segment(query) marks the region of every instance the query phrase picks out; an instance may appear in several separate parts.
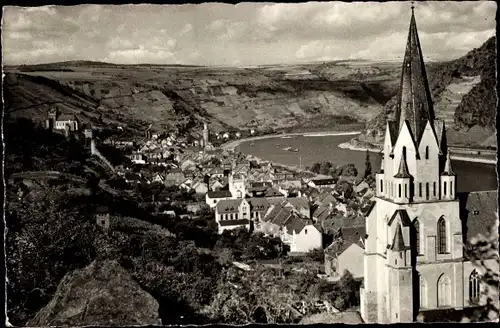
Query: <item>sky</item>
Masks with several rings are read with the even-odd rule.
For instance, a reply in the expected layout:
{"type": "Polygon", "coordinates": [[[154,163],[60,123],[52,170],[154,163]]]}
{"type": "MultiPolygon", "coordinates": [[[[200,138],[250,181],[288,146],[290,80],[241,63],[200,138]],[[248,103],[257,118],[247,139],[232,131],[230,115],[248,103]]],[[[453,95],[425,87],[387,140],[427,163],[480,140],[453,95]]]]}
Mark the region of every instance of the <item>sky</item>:
{"type": "MultiPolygon", "coordinates": [[[[87,60],[126,64],[146,63],[227,66],[245,66],[353,59],[384,60],[397,60],[403,57],[411,13],[411,2],[350,2],[258,3],[245,2],[238,4],[209,3],[177,5],[98,5],[19,7],[9,6],[3,7],[2,31],[2,49],[3,65],[30,64],[72,60],[87,60]]],[[[423,53],[427,60],[448,60],[460,57],[483,43],[495,33],[496,2],[490,1],[467,1],[416,2],[415,13],[423,53]]]]}

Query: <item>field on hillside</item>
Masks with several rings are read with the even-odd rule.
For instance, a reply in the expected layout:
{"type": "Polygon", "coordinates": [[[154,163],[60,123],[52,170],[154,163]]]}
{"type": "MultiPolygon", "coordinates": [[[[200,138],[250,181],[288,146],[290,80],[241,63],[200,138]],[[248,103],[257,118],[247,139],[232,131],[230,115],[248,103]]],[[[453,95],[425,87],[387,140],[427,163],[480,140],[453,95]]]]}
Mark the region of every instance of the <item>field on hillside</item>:
{"type": "Polygon", "coordinates": [[[201,67],[182,67],[151,65],[136,65],[128,66],[97,63],[85,63],[72,62],[66,63],[20,67],[6,67],[5,71],[10,75],[6,87],[7,113],[17,116],[34,116],[40,120],[52,104],[62,107],[60,111],[78,113],[81,109],[90,120],[102,114],[104,122],[110,121],[125,124],[132,122],[153,122],[160,123],[181,118],[190,118],[193,126],[206,119],[210,124],[212,130],[224,130],[230,128],[247,128],[270,129],[306,126],[311,122],[316,125],[326,118],[326,126],[333,126],[339,117],[348,117],[354,121],[362,123],[375,117],[382,109],[386,101],[394,95],[394,73],[399,65],[376,65],[372,63],[352,64],[348,62],[247,68],[201,67]]]}

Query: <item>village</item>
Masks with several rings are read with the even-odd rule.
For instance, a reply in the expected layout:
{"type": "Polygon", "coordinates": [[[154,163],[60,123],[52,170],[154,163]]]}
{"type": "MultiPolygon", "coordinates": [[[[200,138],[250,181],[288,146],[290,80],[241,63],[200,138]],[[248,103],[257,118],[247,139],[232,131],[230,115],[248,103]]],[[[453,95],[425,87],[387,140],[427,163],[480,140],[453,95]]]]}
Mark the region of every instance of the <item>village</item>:
{"type": "MultiPolygon", "coordinates": [[[[319,250],[324,253],[325,266],[320,277],[336,282],[347,269],[355,278],[361,279],[363,275],[363,252],[365,233],[364,215],[372,209],[374,192],[368,180],[357,174],[341,175],[336,178],[297,168],[286,167],[213,145],[241,138],[241,133],[217,133],[211,136],[206,123],[201,133],[185,136],[174,133],[157,132],[150,128],[145,131],[144,137],[131,140],[111,137],[102,142],[122,150],[130,160],[131,165],[122,165],[115,168],[117,173],[130,187],[139,184],[163,185],[167,187],[175,186],[192,196],[190,200],[176,202],[182,213],[177,213],[173,210],[161,210],[162,204],[171,202],[160,195],[152,195],[150,201],[155,212],[183,219],[195,218],[202,209],[210,210],[217,224],[219,233],[239,228],[262,233],[266,236],[278,237],[283,243],[289,256],[302,256],[319,250]]],[[[247,135],[254,135],[255,131],[248,131],[247,135]]]]}

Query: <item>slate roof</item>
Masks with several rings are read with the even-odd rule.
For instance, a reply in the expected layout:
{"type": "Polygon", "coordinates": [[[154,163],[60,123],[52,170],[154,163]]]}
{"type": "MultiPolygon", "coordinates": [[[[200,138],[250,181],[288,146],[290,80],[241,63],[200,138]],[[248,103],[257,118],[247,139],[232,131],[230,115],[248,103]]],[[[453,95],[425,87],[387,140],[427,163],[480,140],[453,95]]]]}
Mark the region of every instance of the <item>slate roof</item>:
{"type": "Polygon", "coordinates": [[[283,226],[285,224],[292,214],[292,213],[289,209],[282,207],[281,208],[281,209],[275,217],[271,219],[271,222],[279,226],[283,226]]]}
{"type": "Polygon", "coordinates": [[[390,121],[387,121],[387,125],[388,125],[391,144],[392,145],[394,146],[397,139],[397,136],[399,132],[397,121],[392,120],[388,120],[390,121]]]}
{"type": "Polygon", "coordinates": [[[283,208],[282,206],[278,204],[279,205],[273,205],[272,209],[271,210],[263,219],[263,221],[267,222],[268,221],[272,221],[278,214],[282,209],[283,208]]]}
{"type": "Polygon", "coordinates": [[[219,221],[219,225],[222,226],[229,226],[240,225],[244,225],[249,224],[249,220],[247,219],[240,219],[238,220],[223,220],[219,221]]]}
{"type": "Polygon", "coordinates": [[[406,121],[414,137],[414,141],[420,140],[421,133],[425,127],[427,120],[433,120],[435,116],[428,82],[421,48],[414,14],[412,13],[406,49],[404,57],[403,66],[396,110],[399,129],[406,121]]]}
{"type": "Polygon", "coordinates": [[[434,120],[434,130],[436,134],[437,139],[440,150],[442,150],[443,143],[442,145],[443,139],[443,133],[445,129],[444,121],[442,120],[434,120]]]}
{"type": "Polygon", "coordinates": [[[497,213],[498,209],[498,191],[494,190],[492,191],[483,191],[457,194],[458,199],[460,200],[461,216],[465,227],[464,236],[467,242],[468,241],[480,234],[487,235],[490,227],[493,227],[497,223],[498,217],[497,213]]]}
{"type": "Polygon", "coordinates": [[[294,214],[293,213],[289,220],[288,219],[285,225],[285,226],[287,230],[291,235],[292,231],[295,231],[296,234],[300,233],[305,226],[312,223],[305,220],[294,214]]]}
{"type": "Polygon", "coordinates": [[[247,200],[250,205],[251,210],[253,211],[264,212],[264,213],[269,209],[270,205],[267,199],[263,198],[249,198],[247,200]]]}
{"type": "Polygon", "coordinates": [[[411,178],[411,176],[408,169],[405,156],[403,154],[403,158],[402,156],[399,167],[398,172],[394,177],[397,178],[411,178]]]}
{"type": "Polygon", "coordinates": [[[306,209],[310,209],[309,203],[307,199],[304,197],[295,197],[293,198],[287,198],[287,200],[286,201],[291,204],[294,208],[298,209],[302,208],[306,209]]]}
{"type": "Polygon", "coordinates": [[[403,226],[409,226],[411,225],[411,221],[406,210],[402,209],[397,209],[399,210],[396,210],[388,222],[389,227],[397,216],[400,216],[403,226]]]}
{"type": "Polygon", "coordinates": [[[403,236],[402,231],[401,225],[398,224],[396,228],[396,229],[392,245],[391,246],[391,250],[396,251],[402,251],[407,249],[406,245],[405,245],[403,236]]]}
{"type": "Polygon", "coordinates": [[[242,199],[230,199],[226,200],[222,200],[217,203],[216,208],[218,213],[232,213],[239,212],[239,207],[242,201],[242,199]]]}
{"type": "Polygon", "coordinates": [[[208,197],[213,199],[216,198],[225,198],[232,197],[232,195],[230,191],[228,190],[220,190],[216,191],[208,191],[207,196],[208,194],[208,197]]]}
{"type": "Polygon", "coordinates": [[[284,195],[276,189],[272,187],[270,187],[266,190],[265,197],[283,197],[284,195]]]}

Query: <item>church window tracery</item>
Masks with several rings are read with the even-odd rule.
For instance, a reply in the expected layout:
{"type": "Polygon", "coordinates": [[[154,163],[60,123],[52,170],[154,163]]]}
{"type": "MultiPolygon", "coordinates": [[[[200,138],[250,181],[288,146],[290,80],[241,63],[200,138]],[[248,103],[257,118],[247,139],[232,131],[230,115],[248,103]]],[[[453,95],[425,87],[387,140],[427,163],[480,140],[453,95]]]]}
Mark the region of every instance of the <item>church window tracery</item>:
{"type": "Polygon", "coordinates": [[[474,269],[471,273],[469,277],[469,297],[470,303],[477,303],[479,300],[480,291],[479,276],[478,272],[474,269]]]}
{"type": "Polygon", "coordinates": [[[437,224],[438,232],[438,253],[441,254],[446,253],[447,248],[446,233],[446,222],[445,220],[442,216],[438,221],[438,226],[437,224]]]}
{"type": "Polygon", "coordinates": [[[416,249],[416,253],[419,254],[420,254],[420,225],[418,219],[415,219],[413,223],[414,232],[416,249]]]}
{"type": "Polygon", "coordinates": [[[451,304],[451,282],[449,278],[443,274],[439,279],[438,282],[438,307],[443,307],[450,306],[451,304]]]}

